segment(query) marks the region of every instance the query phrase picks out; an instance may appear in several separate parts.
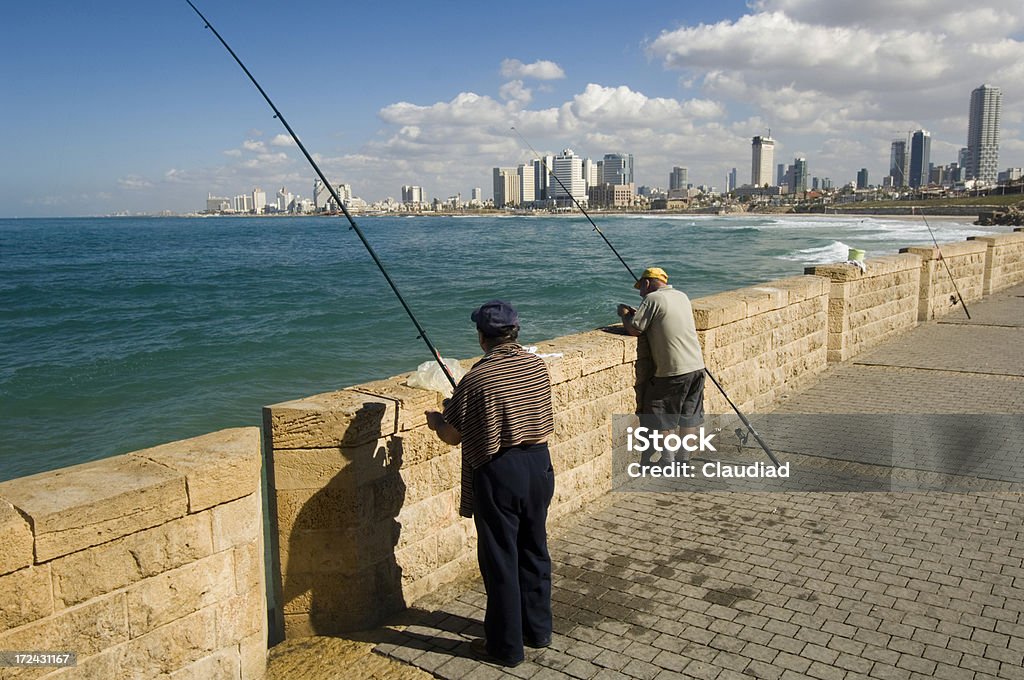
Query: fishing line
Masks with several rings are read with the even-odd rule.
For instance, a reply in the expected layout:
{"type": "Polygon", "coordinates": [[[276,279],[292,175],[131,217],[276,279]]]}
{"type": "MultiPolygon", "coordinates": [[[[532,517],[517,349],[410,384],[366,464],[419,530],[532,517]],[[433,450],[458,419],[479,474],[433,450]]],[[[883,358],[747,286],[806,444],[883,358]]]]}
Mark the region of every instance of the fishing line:
{"type": "Polygon", "coordinates": [[[376,253],[351,215],[345,204],[279,110],[245,65],[224,39],[194,4],[189,0],[185,0],[203,21],[234,59],[255,86],[274,112],[274,117],[280,121],[312,167],[348,220],[350,227],[357,235],[411,320],[418,332],[418,337],[425,342],[445,376],[454,389],[456,382],[435,346],[430,341],[424,329],[420,324],[376,253]]]}
{"type": "Polygon", "coordinates": [[[968,308],[960,292],[947,262],[942,253],[941,249],[931,228],[923,212],[922,211],[921,216],[930,234],[939,256],[939,258],[943,263],[961,305],[962,305],[968,320],[972,319],[971,318],[968,308]]]}
{"type": "MultiPolygon", "coordinates": [[[[556,180],[563,190],[570,196],[577,207],[622,263],[635,281],[639,281],[639,277],[632,270],[602,231],[598,227],[584,208],[562,181],[547,165],[543,158],[513,125],[512,129],[537,157],[547,173],[556,180]]],[[[780,467],[780,463],[765,441],[760,436],[747,418],[731,399],[724,388],[705,365],[704,374],[711,380],[721,393],[729,405],[741,420],[743,424],[772,461],[776,467],[780,467]]],[[[745,436],[742,442],[746,443],[745,436]]]]}

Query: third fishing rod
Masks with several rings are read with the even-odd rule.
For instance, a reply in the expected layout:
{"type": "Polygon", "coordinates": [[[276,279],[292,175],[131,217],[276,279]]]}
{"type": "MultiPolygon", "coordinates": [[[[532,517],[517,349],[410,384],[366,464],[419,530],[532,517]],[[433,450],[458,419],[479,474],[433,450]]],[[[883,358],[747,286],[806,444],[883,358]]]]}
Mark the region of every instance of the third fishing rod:
{"type": "Polygon", "coordinates": [[[454,389],[456,381],[436,348],[429,339],[424,329],[417,320],[395,283],[387,272],[378,256],[351,215],[346,205],[286,120],[283,115],[238,56],[201,12],[190,0],[185,0],[203,21],[243,70],[274,112],[274,117],[280,121],[303,154],[349,222],[350,229],[354,231],[384,277],[418,331],[418,337],[424,340],[445,376],[454,389]]]}
{"type": "MultiPolygon", "coordinates": [[[[574,195],[565,185],[555,172],[551,171],[544,159],[514,126],[511,128],[534,154],[539,159],[547,174],[554,178],[562,189],[566,193],[627,270],[637,283],[639,279],[614,246],[600,229],[574,195]]],[[[723,387],[706,366],[703,371],[719,390],[729,405],[740,419],[743,424],[772,461],[775,466],[779,467],[780,463],[770,448],[757,432],[750,422],[738,407],[731,399],[723,387]]]]}

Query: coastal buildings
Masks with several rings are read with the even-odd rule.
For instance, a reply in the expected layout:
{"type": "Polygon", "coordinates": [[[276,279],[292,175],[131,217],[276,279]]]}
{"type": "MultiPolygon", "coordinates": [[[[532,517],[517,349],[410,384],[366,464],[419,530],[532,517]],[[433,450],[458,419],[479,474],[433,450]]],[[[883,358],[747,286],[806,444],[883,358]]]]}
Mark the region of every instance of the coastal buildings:
{"type": "Polygon", "coordinates": [[[493,168],[492,174],[493,178],[493,202],[495,208],[514,207],[519,205],[521,196],[519,174],[517,168],[493,168]]]}
{"type": "Polygon", "coordinates": [[[929,166],[930,160],[930,133],[922,129],[914,132],[911,139],[911,145],[909,166],[908,185],[912,188],[917,188],[925,185],[929,182],[930,172],[929,166]]]}
{"type": "Polygon", "coordinates": [[[403,185],[401,189],[401,200],[404,205],[409,206],[421,206],[424,202],[423,188],[421,186],[411,185],[403,185]]]}
{"type": "Polygon", "coordinates": [[[774,141],[770,136],[754,136],[752,142],[752,161],[751,182],[752,186],[763,186],[771,183],[772,170],[774,162],[774,141]]]}
{"type": "Polygon", "coordinates": [[[983,84],[971,92],[967,141],[966,175],[968,179],[976,179],[985,184],[996,184],[998,174],[999,139],[1001,104],[1001,89],[987,84],[983,84]]]}
{"type": "Polygon", "coordinates": [[[803,194],[807,192],[808,188],[808,177],[807,162],[806,158],[799,157],[794,159],[794,162],[789,173],[789,190],[791,194],[803,194]]]}

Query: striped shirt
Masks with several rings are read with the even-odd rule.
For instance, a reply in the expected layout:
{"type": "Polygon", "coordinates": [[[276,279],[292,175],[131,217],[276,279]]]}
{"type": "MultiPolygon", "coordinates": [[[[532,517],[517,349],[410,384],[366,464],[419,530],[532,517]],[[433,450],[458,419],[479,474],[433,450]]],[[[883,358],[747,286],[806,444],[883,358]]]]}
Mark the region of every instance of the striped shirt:
{"type": "Polygon", "coordinates": [[[546,441],[554,429],[550,379],[543,359],[525,351],[521,346],[511,343],[494,347],[466,374],[456,387],[444,410],[444,420],[461,433],[462,466],[460,516],[472,517],[473,487],[473,471],[486,463],[503,448],[546,441]]]}

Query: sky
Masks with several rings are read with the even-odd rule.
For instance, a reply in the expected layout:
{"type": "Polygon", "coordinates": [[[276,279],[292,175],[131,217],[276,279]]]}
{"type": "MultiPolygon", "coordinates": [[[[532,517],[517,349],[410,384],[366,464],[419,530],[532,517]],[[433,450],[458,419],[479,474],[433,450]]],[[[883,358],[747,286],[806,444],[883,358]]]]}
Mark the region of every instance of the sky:
{"type": "MultiPolygon", "coordinates": [[[[966,142],[970,91],[986,82],[1003,90],[999,169],[1024,166],[1024,17],[1020,0],[861,0],[855,3],[790,0],[695,2],[576,0],[513,3],[417,2],[360,3],[198,0],[196,4],[256,77],[333,183],[346,183],[367,202],[401,196],[401,185],[421,185],[427,197],[469,196],[475,186],[492,196],[492,168],[516,166],[540,154],[568,149],[598,160],[606,153],[633,153],[637,185],[666,187],[672,166],[687,167],[690,182],[724,188],[727,173],[735,166],[740,183],[750,182],[751,137],[772,132],[776,164],[807,158],[808,174],[845,185],[864,167],[875,184],[887,173],[891,142],[921,127],[931,132],[931,162],[952,163],[966,142]]],[[[0,217],[67,216],[202,211],[208,194],[231,197],[261,187],[271,199],[279,187],[310,198],[315,175],[255,87],[184,0],[71,2],[43,0],[5,8],[5,38],[0,45],[0,217]]]]}

